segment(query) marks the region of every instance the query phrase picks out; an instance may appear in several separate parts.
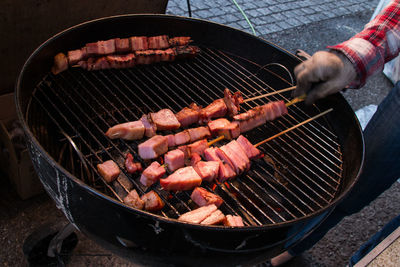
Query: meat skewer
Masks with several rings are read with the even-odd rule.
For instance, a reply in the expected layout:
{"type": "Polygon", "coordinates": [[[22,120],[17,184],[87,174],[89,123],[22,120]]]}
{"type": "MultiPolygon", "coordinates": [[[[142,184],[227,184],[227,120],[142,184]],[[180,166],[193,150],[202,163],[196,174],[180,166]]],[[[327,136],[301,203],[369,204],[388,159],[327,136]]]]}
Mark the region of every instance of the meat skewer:
{"type": "MultiPolygon", "coordinates": [[[[287,129],[254,145],[253,145],[242,135],[237,138],[237,140],[233,140],[226,145],[219,148],[209,148],[204,151],[204,155],[207,160],[212,162],[215,161],[219,162],[218,180],[221,182],[231,179],[237,175],[250,168],[250,159],[255,159],[262,153],[256,148],[259,146],[277,137],[295,129],[332,111],[333,109],[331,108],[298,124],[287,129]]],[[[221,139],[224,137],[220,137],[217,139],[221,139]]],[[[199,162],[195,163],[199,165],[199,162]]]]}
{"type": "MultiPolygon", "coordinates": [[[[57,54],[54,59],[54,64],[52,68],[52,73],[57,74],[78,63],[79,62],[83,62],[80,65],[92,58],[92,61],[96,61],[96,58],[106,58],[103,56],[113,55],[117,56],[121,54],[132,54],[139,51],[149,50],[160,51],[165,51],[169,50],[166,54],[163,61],[173,61],[171,60],[164,60],[171,55],[171,48],[188,46],[192,41],[190,37],[176,37],[170,38],[166,35],[160,35],[151,37],[141,36],[137,36],[126,38],[116,38],[104,41],[99,41],[91,43],[87,43],[83,48],[68,51],[66,55],[62,53],[57,54]]],[[[195,50],[191,49],[188,50],[181,48],[176,51],[176,56],[180,56],[187,53],[191,54],[195,50]]],[[[96,67],[90,66],[89,69],[98,69],[99,65],[105,66],[102,64],[97,64],[96,67]]],[[[132,67],[129,65],[125,65],[120,67],[132,67]]]]}
{"type": "MultiPolygon", "coordinates": [[[[139,155],[144,159],[154,159],[166,152],[170,146],[176,146],[184,152],[186,157],[190,157],[191,154],[196,152],[201,155],[208,146],[205,139],[198,141],[186,146],[178,146],[190,141],[194,141],[198,138],[206,136],[207,138],[209,133],[217,133],[222,134],[223,138],[232,139],[243,133],[253,129],[267,122],[285,114],[288,112],[286,107],[303,100],[306,96],[302,96],[292,100],[285,104],[283,101],[276,101],[260,106],[258,106],[248,111],[234,116],[235,121],[231,122],[225,119],[219,119],[208,123],[208,131],[205,127],[200,127],[183,131],[174,135],[174,140],[171,136],[162,138],[162,136],[158,135],[139,145],[139,155]],[[199,134],[197,131],[202,131],[205,133],[199,134]],[[157,137],[158,142],[152,142],[157,137]]],[[[243,170],[243,166],[236,166],[235,167],[243,170]]],[[[230,147],[224,147],[225,150],[230,150],[230,147]]]]}
{"type": "MultiPolygon", "coordinates": [[[[237,114],[240,104],[244,101],[239,92],[232,94],[227,87],[224,91],[224,98],[216,100],[204,109],[202,109],[194,103],[175,114],[176,120],[173,124],[168,125],[166,129],[178,129],[178,121],[181,127],[185,127],[197,122],[208,122],[208,128],[212,134],[224,135],[229,139],[236,138],[242,132],[247,131],[277,117],[287,113],[287,109],[285,109],[283,101],[274,101],[259,107],[254,108],[241,114],[237,114]],[[237,122],[231,122],[223,118],[212,121],[209,120],[218,116],[225,116],[228,110],[228,106],[230,106],[229,110],[235,110],[230,113],[237,122]]],[[[106,134],[110,139],[121,138],[129,140],[140,139],[144,136],[149,137],[156,135],[156,131],[164,128],[157,129],[157,123],[152,122],[152,114],[157,114],[158,121],[169,121],[173,120],[170,109],[163,109],[158,112],[145,115],[135,124],[132,122],[124,123],[113,126],[107,130],[106,134]],[[133,125],[137,125],[138,129],[134,128],[133,125]],[[143,132],[143,125],[144,127],[144,135],[143,132]]],[[[186,132],[182,133],[176,134],[177,143],[173,139],[169,139],[169,146],[181,145],[190,142],[194,142],[193,138],[190,140],[186,132]]],[[[261,97],[263,97],[294,89],[293,87],[266,94],[261,97]]],[[[286,104],[286,107],[290,105],[286,104]]]]}
{"type": "MultiPolygon", "coordinates": [[[[223,203],[222,198],[202,188],[197,187],[201,184],[202,179],[195,169],[191,166],[179,169],[167,178],[159,180],[163,189],[170,190],[189,190],[195,188],[190,197],[200,206],[205,206],[182,215],[179,220],[193,223],[210,224],[218,224],[223,222],[225,226],[244,226],[241,216],[224,215],[217,207],[223,203]],[[187,175],[191,177],[189,181],[182,178],[187,175]]],[[[245,156],[242,155],[238,158],[243,161],[253,159],[259,156],[260,152],[257,147],[277,137],[295,129],[334,110],[331,108],[304,121],[258,143],[254,146],[242,135],[224,146],[230,147],[231,151],[227,150],[227,156],[231,159],[233,159],[232,155],[241,154],[239,152],[241,149],[245,156]]],[[[123,202],[133,207],[150,211],[156,211],[160,210],[164,207],[164,203],[161,199],[158,194],[153,191],[151,191],[140,198],[136,190],[131,190],[128,195],[124,198],[123,202]]],[[[110,160],[98,165],[99,173],[107,180],[114,180],[119,174],[119,167],[112,161],[110,160]]],[[[161,177],[165,172],[164,168],[154,161],[151,165],[157,165],[156,168],[161,171],[161,177]]],[[[210,162],[216,162],[212,158],[210,162]]],[[[239,174],[237,169],[235,174],[239,174]]]]}
{"type": "MultiPolygon", "coordinates": [[[[185,158],[185,153],[180,149],[175,149],[165,154],[164,159],[165,164],[161,165],[156,161],[152,162],[143,172],[140,177],[140,181],[143,185],[148,187],[152,185],[158,181],[164,176],[166,172],[166,168],[171,172],[175,172],[180,169],[184,168],[185,163],[184,159],[189,157],[187,155],[185,158]]],[[[165,181],[164,185],[169,188],[175,190],[186,190],[184,188],[188,188],[193,187],[200,184],[203,179],[203,173],[198,171],[199,167],[196,167],[196,169],[187,169],[176,174],[177,175],[172,176],[170,180],[165,181]],[[179,180],[180,184],[183,181],[179,178],[182,176],[186,176],[190,178],[185,180],[190,184],[188,185],[181,186],[175,182],[179,180]]],[[[208,147],[223,138],[217,138],[207,143],[207,139],[205,141],[208,147]]],[[[199,152],[199,149],[195,150],[199,152]]]]}

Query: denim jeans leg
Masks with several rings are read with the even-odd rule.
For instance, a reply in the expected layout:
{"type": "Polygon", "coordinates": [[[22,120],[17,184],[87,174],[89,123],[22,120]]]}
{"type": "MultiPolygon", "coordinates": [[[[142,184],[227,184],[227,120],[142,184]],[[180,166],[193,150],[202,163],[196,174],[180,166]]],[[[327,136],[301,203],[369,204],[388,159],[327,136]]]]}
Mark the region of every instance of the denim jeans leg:
{"type": "Polygon", "coordinates": [[[299,254],[309,249],[322,238],[325,234],[345,217],[359,211],[391,186],[400,176],[400,82],[398,82],[378,107],[377,111],[371,119],[364,131],[364,135],[366,148],[365,155],[364,167],[359,179],[346,198],[338,204],[331,214],[325,219],[317,229],[289,250],[290,254],[295,255],[299,254]]]}

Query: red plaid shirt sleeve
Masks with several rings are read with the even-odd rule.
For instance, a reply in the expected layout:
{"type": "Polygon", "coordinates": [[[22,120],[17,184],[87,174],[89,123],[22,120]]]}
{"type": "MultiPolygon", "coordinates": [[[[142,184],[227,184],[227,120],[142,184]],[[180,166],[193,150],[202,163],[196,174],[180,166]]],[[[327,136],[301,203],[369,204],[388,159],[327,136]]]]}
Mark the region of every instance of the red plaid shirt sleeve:
{"type": "Polygon", "coordinates": [[[344,42],[334,46],[328,46],[328,48],[342,52],[348,57],[355,67],[358,74],[358,79],[351,84],[350,86],[354,88],[362,87],[366,82],[367,78],[378,72],[383,70],[384,64],[398,55],[400,51],[400,0],[396,0],[391,2],[386,8],[371,21],[369,22],[361,32],[344,42]]]}

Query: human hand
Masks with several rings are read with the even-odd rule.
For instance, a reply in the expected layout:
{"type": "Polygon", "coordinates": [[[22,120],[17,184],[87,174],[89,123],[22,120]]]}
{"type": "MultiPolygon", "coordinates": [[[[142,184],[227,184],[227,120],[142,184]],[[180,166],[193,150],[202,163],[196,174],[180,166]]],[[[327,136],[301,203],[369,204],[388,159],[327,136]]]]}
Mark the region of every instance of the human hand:
{"type": "Polygon", "coordinates": [[[296,66],[294,70],[297,80],[297,86],[293,93],[293,98],[303,94],[307,95],[305,100],[306,104],[313,104],[316,100],[337,92],[343,89],[354,80],[356,79],[357,74],[352,64],[346,56],[339,52],[334,51],[330,52],[324,51],[317,51],[311,58],[296,66]]]}

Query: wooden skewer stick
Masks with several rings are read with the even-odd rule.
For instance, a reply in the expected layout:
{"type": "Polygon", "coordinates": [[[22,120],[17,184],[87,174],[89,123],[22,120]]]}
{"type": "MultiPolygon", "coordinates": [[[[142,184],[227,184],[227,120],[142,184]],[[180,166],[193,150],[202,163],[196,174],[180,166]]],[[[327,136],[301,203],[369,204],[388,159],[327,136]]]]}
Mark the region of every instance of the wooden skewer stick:
{"type": "Polygon", "coordinates": [[[306,120],[298,124],[283,131],[262,141],[254,145],[256,147],[257,147],[275,138],[301,126],[326,114],[332,111],[334,109],[332,108],[329,109],[321,113],[306,120]]]}
{"type": "Polygon", "coordinates": [[[302,101],[305,100],[306,96],[306,94],[304,94],[300,96],[293,99],[285,104],[287,106],[285,107],[289,107],[289,106],[302,101]]]}
{"type": "Polygon", "coordinates": [[[294,90],[296,87],[297,86],[293,86],[288,88],[287,88],[265,94],[249,98],[248,98],[243,101],[244,103],[258,99],[262,98],[276,94],[281,93],[288,91],[294,90]]]}
{"type": "Polygon", "coordinates": [[[223,135],[221,136],[220,136],[208,142],[208,146],[210,146],[219,141],[224,139],[226,137],[223,135]]]}

